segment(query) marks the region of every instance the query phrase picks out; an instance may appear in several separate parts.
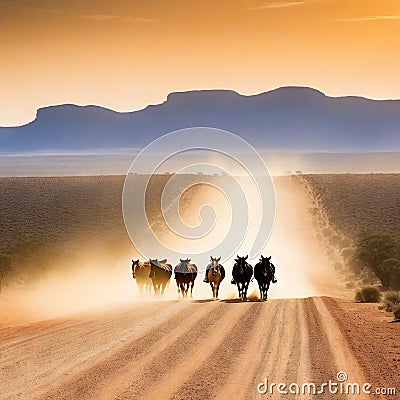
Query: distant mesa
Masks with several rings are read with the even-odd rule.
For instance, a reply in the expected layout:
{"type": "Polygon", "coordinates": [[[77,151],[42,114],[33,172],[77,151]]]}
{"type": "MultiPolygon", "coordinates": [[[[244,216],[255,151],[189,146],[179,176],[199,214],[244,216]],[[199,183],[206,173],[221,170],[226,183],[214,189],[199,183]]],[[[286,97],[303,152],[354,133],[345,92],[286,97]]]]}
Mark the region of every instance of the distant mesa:
{"type": "Polygon", "coordinates": [[[97,106],[79,106],[70,104],[48,107],[38,110],[36,119],[29,124],[19,127],[0,127],[0,153],[42,151],[68,151],[98,149],[111,150],[125,148],[140,148],[163,134],[186,127],[203,126],[225,129],[239,135],[256,147],[282,151],[329,151],[333,152],[354,151],[400,151],[400,100],[377,101],[358,97],[330,97],[317,90],[305,87],[285,87],[255,95],[247,96],[228,90],[201,90],[169,94],[166,101],[135,112],[121,113],[97,106]]]}

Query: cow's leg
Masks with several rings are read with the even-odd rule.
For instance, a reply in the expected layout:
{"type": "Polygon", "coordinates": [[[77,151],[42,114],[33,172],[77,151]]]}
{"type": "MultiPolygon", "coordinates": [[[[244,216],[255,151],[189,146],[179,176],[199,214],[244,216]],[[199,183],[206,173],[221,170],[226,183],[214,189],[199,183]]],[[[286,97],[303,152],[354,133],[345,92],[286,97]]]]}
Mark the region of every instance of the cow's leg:
{"type": "Polygon", "coordinates": [[[178,299],[180,298],[181,292],[181,286],[180,281],[179,283],[177,279],[176,281],[177,288],[178,294],[178,299]]]}
{"type": "Polygon", "coordinates": [[[268,292],[270,284],[270,283],[269,281],[266,285],[265,292],[265,300],[269,299],[268,298],[268,292]]]}
{"type": "Polygon", "coordinates": [[[184,283],[182,283],[181,289],[183,298],[186,297],[186,284],[184,283]]]}
{"type": "Polygon", "coordinates": [[[245,283],[244,286],[244,298],[247,302],[247,294],[249,283],[249,281],[245,283]]]}
{"type": "Polygon", "coordinates": [[[187,298],[188,295],[190,284],[191,283],[186,283],[185,286],[185,295],[187,298]]]}
{"type": "Polygon", "coordinates": [[[212,292],[212,297],[214,300],[215,296],[215,282],[211,282],[210,280],[210,284],[212,292]]]}
{"type": "Polygon", "coordinates": [[[240,299],[243,300],[244,298],[244,287],[243,283],[239,283],[240,287],[239,291],[240,299]]]}

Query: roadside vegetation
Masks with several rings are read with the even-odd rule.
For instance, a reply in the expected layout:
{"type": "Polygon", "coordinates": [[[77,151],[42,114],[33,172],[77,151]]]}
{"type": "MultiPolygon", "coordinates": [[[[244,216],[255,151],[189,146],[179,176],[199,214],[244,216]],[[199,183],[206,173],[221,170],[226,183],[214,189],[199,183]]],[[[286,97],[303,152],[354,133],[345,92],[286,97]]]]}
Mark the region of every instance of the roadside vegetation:
{"type": "Polygon", "coordinates": [[[377,288],[373,286],[367,286],[357,291],[355,296],[355,300],[359,302],[366,303],[379,303],[381,299],[382,295],[381,291],[377,288]]]}
{"type": "MultiPolygon", "coordinates": [[[[68,177],[0,178],[0,294],[8,288],[27,287],[55,271],[69,270],[87,264],[94,265],[98,268],[109,269],[119,257],[126,255],[128,260],[134,250],[124,225],[121,202],[125,176],[83,176],[68,177]]],[[[150,180],[146,193],[146,209],[150,224],[162,227],[161,194],[172,174],[154,175],[150,180]]],[[[144,175],[136,175],[135,179],[140,180],[149,179],[144,175]]],[[[175,192],[166,197],[166,204],[170,203],[175,192]]],[[[191,193],[195,195],[196,187],[191,193]]],[[[186,179],[184,175],[179,179],[186,179]]],[[[184,200],[181,207],[185,206],[184,200]]]]}
{"type": "Polygon", "coordinates": [[[40,279],[53,270],[68,269],[81,266],[83,261],[97,261],[100,268],[106,268],[112,255],[124,250],[129,251],[131,246],[125,231],[121,211],[121,195],[124,177],[116,176],[106,177],[60,177],[38,178],[0,178],[0,213],[1,217],[0,232],[0,291],[4,292],[7,288],[26,287],[40,279]]]}
{"type": "Polygon", "coordinates": [[[382,308],[393,313],[398,309],[398,293],[400,289],[400,212],[400,174],[368,174],[364,175],[346,174],[339,175],[305,175],[301,178],[313,197],[311,212],[314,216],[315,223],[320,229],[320,239],[326,243],[328,256],[331,256],[334,268],[343,275],[348,288],[360,289],[356,290],[355,301],[370,302],[379,302],[383,296],[382,308]]]}

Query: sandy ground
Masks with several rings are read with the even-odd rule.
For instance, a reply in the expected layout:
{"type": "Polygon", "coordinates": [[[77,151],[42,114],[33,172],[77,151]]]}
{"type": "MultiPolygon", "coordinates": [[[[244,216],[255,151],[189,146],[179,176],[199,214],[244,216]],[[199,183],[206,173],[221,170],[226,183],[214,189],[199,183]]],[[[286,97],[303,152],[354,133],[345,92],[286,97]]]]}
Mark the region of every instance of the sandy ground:
{"type": "MultiPolygon", "coordinates": [[[[287,180],[277,184],[278,204],[276,228],[266,251],[274,256],[279,282],[271,290],[271,300],[262,303],[254,300],[244,303],[234,299],[233,287],[226,281],[219,301],[211,301],[208,287],[198,280],[194,300],[176,300],[176,290],[172,284],[163,301],[140,301],[133,293],[129,271],[121,277],[130,283],[118,289],[128,295],[118,297],[119,305],[97,304],[96,309],[81,311],[65,308],[63,314],[55,318],[57,307],[46,317],[33,313],[17,320],[3,318],[0,324],[0,399],[147,399],[171,399],[175,400],[226,399],[359,399],[380,398],[376,395],[327,394],[299,396],[278,393],[275,386],[272,393],[260,394],[256,387],[267,378],[269,385],[313,382],[317,385],[336,379],[337,373],[343,370],[348,376],[348,382],[362,384],[371,382],[373,391],[378,387],[397,388],[397,395],[381,397],[397,399],[399,395],[400,327],[374,305],[359,305],[349,300],[350,293],[343,289],[340,278],[331,270],[311,228],[311,218],[308,212],[308,201],[297,185],[287,180]]],[[[69,301],[59,293],[59,299],[65,304],[69,301]]],[[[257,293],[254,282],[250,292],[257,293]]],[[[109,297],[116,293],[110,287],[109,297]]],[[[36,300],[34,308],[40,307],[36,300]]]]}
{"type": "MultiPolygon", "coordinates": [[[[270,300],[266,303],[257,302],[239,303],[234,300],[218,301],[194,300],[138,303],[133,306],[111,309],[107,311],[14,327],[5,327],[0,330],[0,399],[228,399],[291,398],[287,395],[260,395],[256,386],[266,378],[271,383],[294,383],[313,382],[319,384],[335,378],[339,371],[347,372],[350,382],[363,383],[367,382],[384,387],[396,387],[399,378],[398,345],[400,337],[399,326],[388,322],[376,308],[368,308],[369,321],[354,317],[348,301],[322,297],[301,299],[270,300]],[[388,326],[392,331],[393,343],[385,343],[388,326]],[[375,340],[381,335],[381,342],[375,340]]],[[[371,396],[339,396],[325,394],[315,398],[367,398],[371,396]]]]}

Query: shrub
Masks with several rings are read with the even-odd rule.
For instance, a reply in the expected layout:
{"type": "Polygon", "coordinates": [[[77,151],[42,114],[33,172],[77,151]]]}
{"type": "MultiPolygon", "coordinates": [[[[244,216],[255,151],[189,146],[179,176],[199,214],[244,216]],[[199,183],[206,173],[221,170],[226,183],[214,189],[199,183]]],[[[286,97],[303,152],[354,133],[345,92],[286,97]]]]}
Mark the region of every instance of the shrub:
{"type": "Polygon", "coordinates": [[[376,287],[372,286],[366,286],[356,292],[355,299],[356,301],[364,303],[379,303],[382,295],[380,291],[376,287]]]}
{"type": "Polygon", "coordinates": [[[394,319],[396,320],[400,320],[400,305],[396,305],[398,306],[395,306],[393,311],[394,319]]]}
{"type": "Polygon", "coordinates": [[[381,265],[381,270],[384,271],[391,271],[396,270],[399,268],[395,268],[400,266],[400,261],[396,258],[391,258],[384,260],[381,265]]]}
{"type": "Polygon", "coordinates": [[[382,273],[393,261],[396,251],[396,242],[391,235],[384,235],[373,234],[366,236],[359,241],[356,252],[356,257],[362,265],[369,266],[381,281],[384,287],[388,286],[386,280],[382,273]],[[382,265],[385,261],[389,264],[382,267],[382,265]]]}
{"type": "Polygon", "coordinates": [[[396,258],[390,258],[383,261],[380,267],[381,271],[381,276],[384,289],[400,290],[398,283],[398,276],[400,273],[400,261],[396,258]]]}
{"type": "Polygon", "coordinates": [[[394,292],[389,292],[385,294],[382,308],[389,312],[393,312],[394,308],[398,305],[400,304],[400,293],[398,292],[392,291],[394,292]]]}
{"type": "Polygon", "coordinates": [[[390,282],[390,288],[393,290],[399,291],[400,289],[400,271],[395,270],[397,271],[391,271],[390,282]]]}
{"type": "Polygon", "coordinates": [[[400,304],[400,292],[397,292],[393,291],[385,294],[385,300],[388,301],[392,302],[395,306],[396,305],[400,304]]]}

